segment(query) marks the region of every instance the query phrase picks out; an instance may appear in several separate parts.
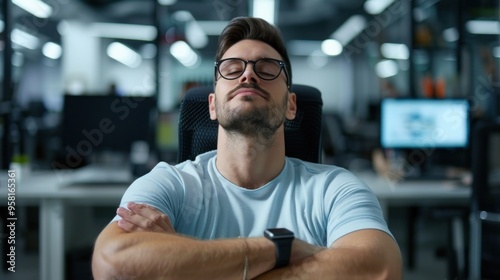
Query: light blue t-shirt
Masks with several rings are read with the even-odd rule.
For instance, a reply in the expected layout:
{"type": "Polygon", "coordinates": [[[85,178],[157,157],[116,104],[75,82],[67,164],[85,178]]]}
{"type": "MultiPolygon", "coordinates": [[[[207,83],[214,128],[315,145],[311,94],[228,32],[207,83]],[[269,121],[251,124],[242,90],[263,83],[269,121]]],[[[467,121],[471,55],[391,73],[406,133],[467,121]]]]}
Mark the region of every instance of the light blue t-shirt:
{"type": "MultiPolygon", "coordinates": [[[[378,229],[386,232],[392,236],[383,217],[377,198],[369,187],[347,170],[335,166],[311,163],[292,158],[286,158],[285,165],[280,174],[266,185],[254,190],[238,187],[223,177],[216,168],[216,152],[212,151],[198,156],[194,161],[187,161],[174,166],[161,162],[151,172],[136,180],[126,191],[121,201],[121,206],[126,206],[127,202],[146,203],[160,210],[169,217],[177,233],[203,239],[209,239],[262,236],[265,229],[283,227],[293,231],[296,237],[309,243],[321,246],[329,246],[342,235],[361,229],[378,229]]],[[[114,220],[121,219],[117,215],[114,220]]]]}

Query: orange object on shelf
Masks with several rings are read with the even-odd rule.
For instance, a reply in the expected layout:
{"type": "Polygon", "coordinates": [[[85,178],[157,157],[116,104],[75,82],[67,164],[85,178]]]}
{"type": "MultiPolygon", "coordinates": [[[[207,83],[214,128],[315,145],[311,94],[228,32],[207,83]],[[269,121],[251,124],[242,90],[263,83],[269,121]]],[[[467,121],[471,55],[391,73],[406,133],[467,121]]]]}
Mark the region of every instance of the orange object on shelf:
{"type": "Polygon", "coordinates": [[[424,96],[430,98],[434,97],[434,84],[432,79],[430,75],[425,75],[422,79],[422,88],[424,96]]]}
{"type": "Polygon", "coordinates": [[[444,98],[446,94],[446,83],[444,79],[442,78],[438,78],[440,79],[437,79],[435,87],[435,97],[438,98],[444,98]]]}

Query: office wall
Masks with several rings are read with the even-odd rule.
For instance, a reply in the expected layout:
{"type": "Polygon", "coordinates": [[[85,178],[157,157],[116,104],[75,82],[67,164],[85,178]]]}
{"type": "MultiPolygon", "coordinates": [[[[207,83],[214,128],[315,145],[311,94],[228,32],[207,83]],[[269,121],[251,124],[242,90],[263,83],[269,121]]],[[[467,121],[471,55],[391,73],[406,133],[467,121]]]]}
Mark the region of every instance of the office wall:
{"type": "Polygon", "coordinates": [[[58,111],[62,105],[62,94],[64,86],[63,84],[61,68],[59,62],[45,58],[41,61],[30,60],[26,59],[22,65],[16,70],[19,70],[19,74],[16,79],[17,88],[15,90],[15,98],[21,107],[26,107],[30,101],[43,101],[46,107],[50,110],[54,110],[58,111]]]}
{"type": "Polygon", "coordinates": [[[336,57],[329,57],[327,64],[319,68],[312,65],[309,57],[292,57],[293,82],[297,84],[305,84],[317,87],[322,93],[324,105],[324,111],[334,111],[346,116],[351,115],[353,102],[355,102],[355,94],[353,88],[354,78],[352,65],[346,56],[340,56],[336,57]]]}

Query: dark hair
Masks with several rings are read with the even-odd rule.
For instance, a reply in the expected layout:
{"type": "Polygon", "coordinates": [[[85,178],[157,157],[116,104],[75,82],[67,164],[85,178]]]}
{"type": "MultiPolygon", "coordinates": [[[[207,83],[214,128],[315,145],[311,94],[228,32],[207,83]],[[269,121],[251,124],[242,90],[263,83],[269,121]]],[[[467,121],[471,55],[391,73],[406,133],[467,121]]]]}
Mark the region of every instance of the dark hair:
{"type": "Polygon", "coordinates": [[[288,86],[292,85],[292,72],[289,58],[279,30],[274,26],[262,19],[249,17],[236,17],[229,22],[222,32],[219,38],[215,61],[219,61],[227,50],[232,46],[242,40],[248,39],[261,41],[268,44],[272,47],[279,53],[286,64],[286,70],[288,77],[288,86]]]}

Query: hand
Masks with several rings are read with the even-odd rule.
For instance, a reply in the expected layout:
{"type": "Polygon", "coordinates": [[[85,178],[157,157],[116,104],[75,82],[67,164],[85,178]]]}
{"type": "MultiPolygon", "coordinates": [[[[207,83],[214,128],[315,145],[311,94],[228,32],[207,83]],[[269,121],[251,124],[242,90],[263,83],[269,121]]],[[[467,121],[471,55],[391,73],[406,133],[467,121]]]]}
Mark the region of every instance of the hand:
{"type": "Polygon", "coordinates": [[[175,230],[172,225],[168,217],[164,214],[155,208],[151,206],[145,204],[141,204],[130,202],[127,205],[129,209],[123,207],[119,207],[116,212],[122,219],[117,223],[120,228],[127,232],[140,231],[144,231],[168,233],[175,233],[175,230]]]}

